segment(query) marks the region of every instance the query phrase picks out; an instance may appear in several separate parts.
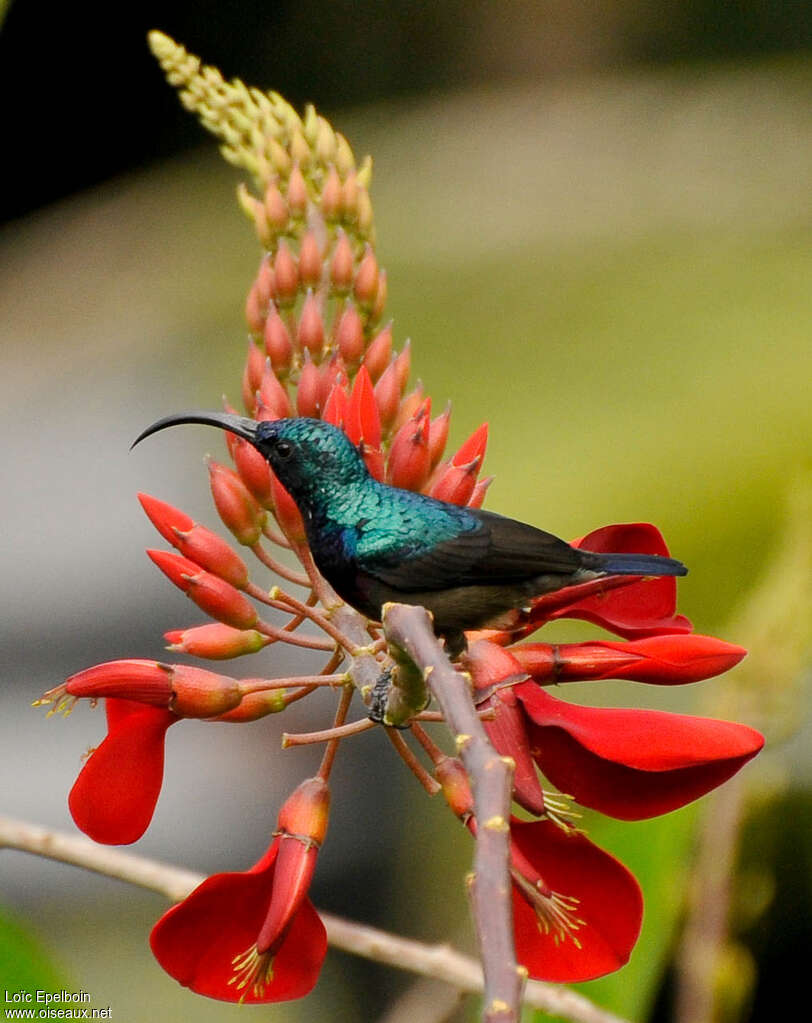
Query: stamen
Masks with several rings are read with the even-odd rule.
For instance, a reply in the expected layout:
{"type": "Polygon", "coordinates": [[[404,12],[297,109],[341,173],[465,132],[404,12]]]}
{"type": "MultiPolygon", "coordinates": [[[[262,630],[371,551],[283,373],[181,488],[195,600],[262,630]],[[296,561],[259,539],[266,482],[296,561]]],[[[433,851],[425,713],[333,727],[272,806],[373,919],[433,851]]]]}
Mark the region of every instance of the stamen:
{"type": "Polygon", "coordinates": [[[46,715],[48,717],[60,713],[67,717],[71,712],[78,701],[78,697],[68,694],[64,683],[46,692],[31,704],[35,707],[51,705],[46,715]]]}
{"type": "Polygon", "coordinates": [[[265,988],[273,980],[273,955],[268,952],[259,953],[255,943],[244,952],[231,959],[235,974],[229,979],[228,984],[235,985],[237,990],[242,992],[240,999],[241,1004],[249,992],[256,998],[262,998],[265,988]]]}
{"type": "Polygon", "coordinates": [[[574,797],[560,793],[553,793],[543,790],[544,808],[546,817],[564,831],[568,833],[578,832],[582,830],[577,827],[573,822],[582,818],[582,814],[571,806],[569,801],[574,797]]]}
{"type": "Polygon", "coordinates": [[[512,872],[514,880],[534,909],[539,929],[544,934],[552,934],[556,947],[568,938],[579,951],[582,947],[576,933],[581,927],[586,925],[586,921],[575,915],[580,900],[575,897],[563,895],[550,889],[540,879],[533,884],[517,872],[512,872]]]}

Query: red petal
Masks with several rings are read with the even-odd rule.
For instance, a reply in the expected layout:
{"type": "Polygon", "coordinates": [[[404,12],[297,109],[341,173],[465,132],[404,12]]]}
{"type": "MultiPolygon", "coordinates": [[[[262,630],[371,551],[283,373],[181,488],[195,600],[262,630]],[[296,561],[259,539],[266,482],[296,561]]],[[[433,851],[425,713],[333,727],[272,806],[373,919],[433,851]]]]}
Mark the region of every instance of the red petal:
{"type": "Polygon", "coordinates": [[[124,700],[107,699],[106,706],[108,725],[108,736],[86,762],[70,793],[69,808],[76,825],[93,840],[106,844],[130,844],[141,837],[151,821],[162,784],[165,734],[169,726],[179,719],[170,711],[124,700]]]}
{"type": "Polygon", "coordinates": [[[556,699],[531,682],[514,687],[527,713],[533,755],[543,774],[560,789],[582,804],[619,819],[632,820],[661,815],[688,803],[726,781],[762,748],[764,738],[754,729],[735,723],[649,710],[596,708],[575,706],[556,699]]]}
{"type": "Polygon", "coordinates": [[[577,832],[566,832],[549,821],[513,822],[511,826],[512,843],[529,862],[553,892],[579,900],[572,914],[584,922],[574,933],[581,947],[577,947],[570,937],[556,939],[556,932],[544,933],[531,906],[514,885],[513,902],[517,957],[535,979],[564,982],[593,979],[618,969],[627,961],[639,934],[642,918],[642,896],[635,878],[621,863],[577,832]]]}
{"type": "Polygon", "coordinates": [[[274,958],[272,979],[260,996],[255,995],[250,985],[240,990],[230,981],[234,976],[233,958],[241,955],[255,943],[265,918],[275,879],[275,856],[279,842],[274,842],[267,854],[250,872],[218,874],[208,878],[183,902],[168,911],[153,928],[150,941],[152,950],[162,967],[181,984],[202,995],[230,1002],[273,1002],[302,997],[310,991],[316,982],[326,951],[326,933],[316,911],[306,897],[292,919],[287,933],[274,958]]]}

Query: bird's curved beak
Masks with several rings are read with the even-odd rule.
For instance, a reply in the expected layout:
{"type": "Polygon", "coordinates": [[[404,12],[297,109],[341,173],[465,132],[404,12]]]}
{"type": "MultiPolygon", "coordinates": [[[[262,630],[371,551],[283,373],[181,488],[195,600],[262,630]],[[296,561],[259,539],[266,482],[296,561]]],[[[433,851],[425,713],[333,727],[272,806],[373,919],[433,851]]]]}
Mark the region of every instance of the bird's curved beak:
{"type": "Polygon", "coordinates": [[[131,445],[131,449],[147,437],[159,431],[169,427],[185,424],[200,424],[214,426],[226,431],[230,432],[255,444],[257,435],[257,423],[253,420],[233,414],[222,412],[198,411],[190,411],[165,416],[146,428],[131,445]]]}

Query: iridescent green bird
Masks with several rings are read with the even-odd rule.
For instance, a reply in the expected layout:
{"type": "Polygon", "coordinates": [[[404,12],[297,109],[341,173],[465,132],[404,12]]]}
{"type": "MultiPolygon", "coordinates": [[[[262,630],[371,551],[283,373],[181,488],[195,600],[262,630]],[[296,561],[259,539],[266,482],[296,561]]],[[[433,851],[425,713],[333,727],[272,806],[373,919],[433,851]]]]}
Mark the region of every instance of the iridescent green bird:
{"type": "Polygon", "coordinates": [[[445,638],[449,653],[455,655],[465,648],[464,631],[496,623],[504,612],[525,605],[532,597],[608,575],[681,576],[688,571],[678,560],[655,555],[627,553],[595,553],[577,549],[550,533],[491,512],[458,506],[379,482],[370,475],[360,453],[343,431],[319,419],[295,418],[261,422],[226,413],[195,411],[166,416],[146,429],[134,443],[166,427],[191,423],[213,425],[248,440],[266,459],[301,511],[312,555],[320,572],[344,601],[372,620],[380,621],[382,606],[389,601],[421,605],[433,614],[435,633],[445,638]]]}

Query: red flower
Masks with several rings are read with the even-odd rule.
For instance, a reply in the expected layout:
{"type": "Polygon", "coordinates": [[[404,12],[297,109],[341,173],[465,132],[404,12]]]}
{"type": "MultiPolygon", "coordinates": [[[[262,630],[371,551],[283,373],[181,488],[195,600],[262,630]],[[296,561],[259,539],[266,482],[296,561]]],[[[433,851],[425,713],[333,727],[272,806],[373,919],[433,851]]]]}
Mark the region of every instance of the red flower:
{"type": "Polygon", "coordinates": [[[146,830],[152,818],[162,784],[164,760],[164,742],[167,729],[180,718],[167,709],[121,699],[106,699],[108,735],[98,748],[93,751],[79,775],[69,795],[69,808],[77,827],[94,840],[104,844],[129,844],[139,839],[146,830]]]}
{"type": "Polygon", "coordinates": [[[314,868],[318,849],[326,830],[329,794],[325,781],[313,777],[299,786],[280,811],[277,833],[265,855],[246,872],[222,873],[209,878],[159,920],[151,933],[151,949],[163,968],[180,983],[205,996],[231,1002],[276,1002],[305,996],[314,986],[327,950],[325,927],[306,895],[314,868]]]}
{"type": "Polygon", "coordinates": [[[516,695],[526,711],[531,753],[543,774],[560,789],[582,804],[619,819],[632,820],[661,815],[689,803],[727,780],[761,749],[764,738],[754,729],[735,723],[649,710],[596,708],[570,705],[551,696],[534,683],[528,681],[515,687],[516,695]]]}
{"type": "Polygon", "coordinates": [[[618,969],[627,961],[639,934],[643,909],[642,894],[635,878],[620,862],[591,842],[580,832],[561,828],[546,820],[523,822],[511,822],[511,847],[513,866],[513,905],[517,958],[535,979],[563,982],[593,979],[618,969]]]}

